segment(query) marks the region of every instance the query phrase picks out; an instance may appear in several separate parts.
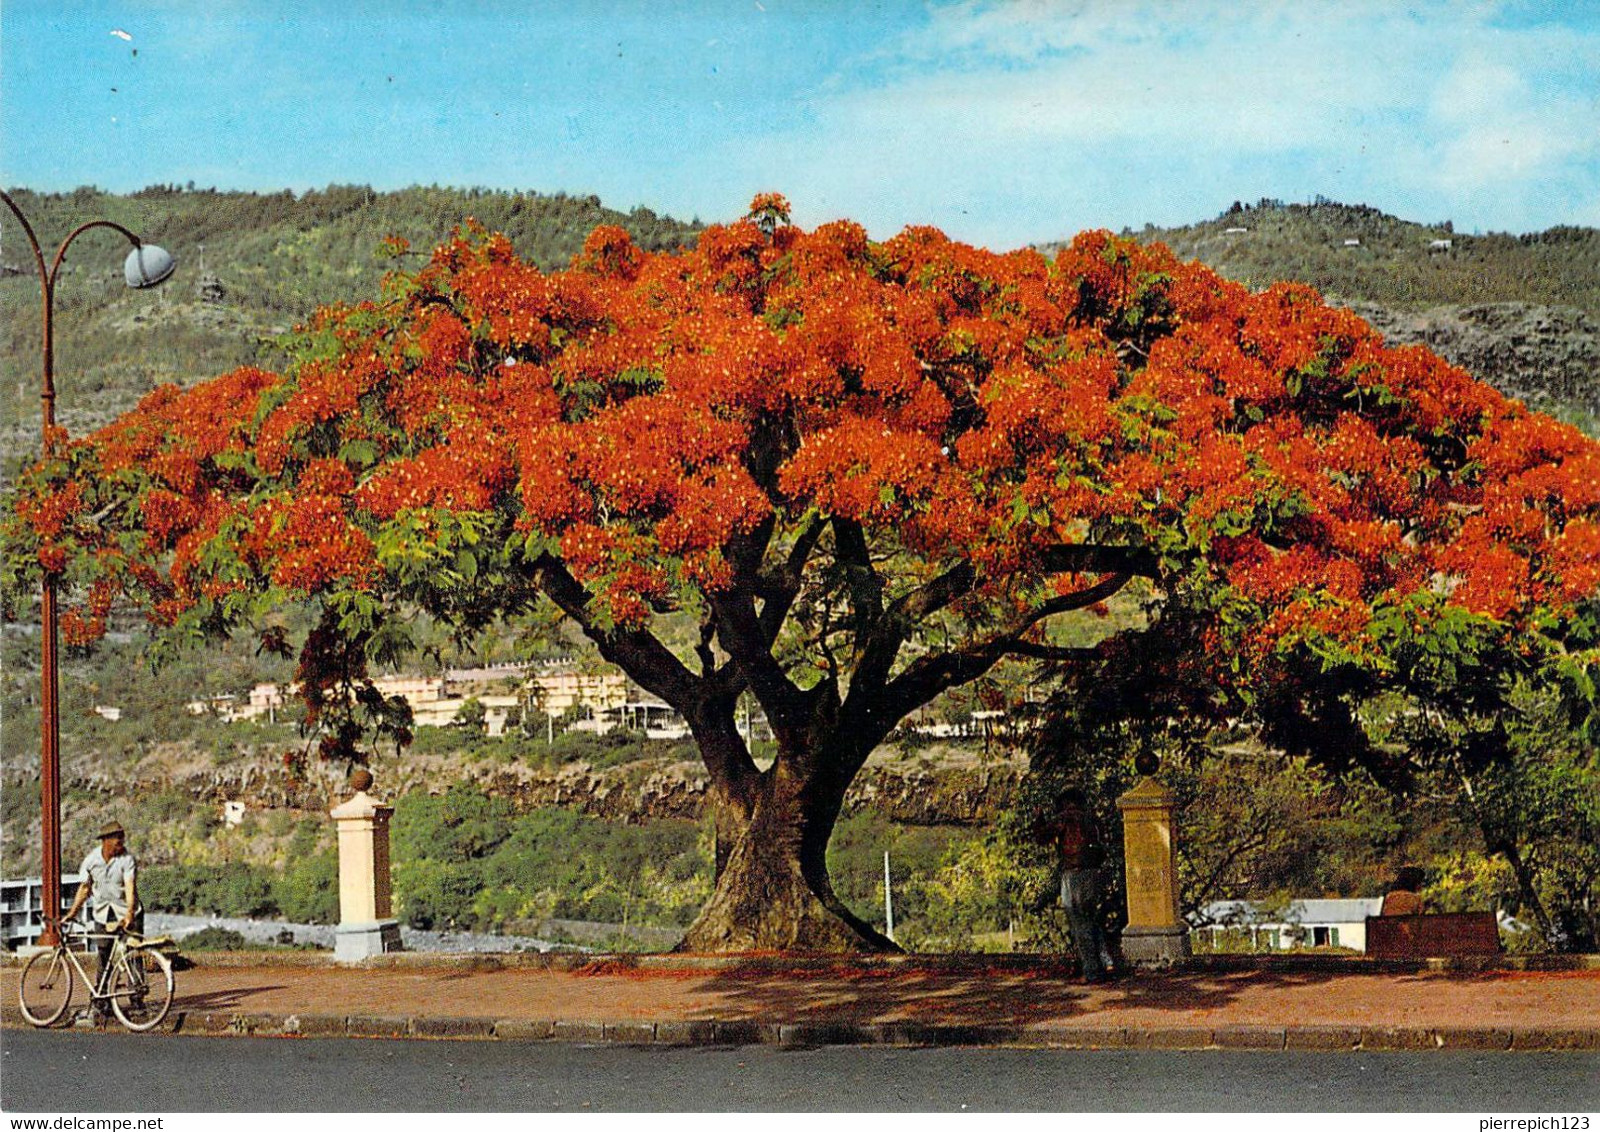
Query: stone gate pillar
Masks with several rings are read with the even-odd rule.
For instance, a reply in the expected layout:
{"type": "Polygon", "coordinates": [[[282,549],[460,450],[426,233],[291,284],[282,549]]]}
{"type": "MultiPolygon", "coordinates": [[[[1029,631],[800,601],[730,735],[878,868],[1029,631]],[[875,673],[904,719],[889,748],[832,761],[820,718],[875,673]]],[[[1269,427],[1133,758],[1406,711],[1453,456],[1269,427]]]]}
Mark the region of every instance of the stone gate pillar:
{"type": "Polygon", "coordinates": [[[1170,966],[1181,963],[1190,956],[1189,931],[1179,916],[1172,794],[1147,774],[1140,783],[1116,800],[1123,817],[1125,874],[1128,920],[1121,938],[1124,959],[1135,966],[1170,966]]]}
{"type": "Polygon", "coordinates": [[[329,812],[337,826],[339,854],[340,922],[336,930],[335,959],[349,963],[384,953],[402,950],[398,920],[392,917],[389,839],[389,824],[394,808],[376,800],[366,793],[373,781],[369,772],[359,771],[351,778],[356,794],[329,812]]]}

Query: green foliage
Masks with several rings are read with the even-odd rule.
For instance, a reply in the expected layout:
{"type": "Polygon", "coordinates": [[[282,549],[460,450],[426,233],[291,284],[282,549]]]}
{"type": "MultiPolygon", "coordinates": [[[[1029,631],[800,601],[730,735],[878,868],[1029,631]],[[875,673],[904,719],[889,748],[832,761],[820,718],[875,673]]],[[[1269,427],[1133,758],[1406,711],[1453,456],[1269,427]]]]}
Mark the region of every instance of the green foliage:
{"type": "Polygon", "coordinates": [[[480,889],[474,869],[465,863],[449,863],[425,857],[408,860],[396,860],[394,868],[394,882],[401,914],[412,927],[429,930],[471,926],[475,921],[473,902],[480,889]]]}
{"type": "Polygon", "coordinates": [[[442,795],[411,793],[397,801],[393,830],[393,850],[396,861],[423,859],[457,862],[481,859],[510,836],[514,816],[509,801],[502,797],[491,797],[475,786],[457,782],[442,795]]]}
{"type": "Polygon", "coordinates": [[[1082,780],[1095,795],[1115,794],[1127,786],[1126,763],[1140,751],[1160,755],[1163,779],[1177,794],[1181,827],[1179,874],[1182,905],[1187,912],[1212,899],[1377,894],[1396,865],[1411,859],[1458,878],[1438,892],[1454,905],[1506,910],[1536,930],[1518,946],[1583,951],[1595,948],[1600,781],[1595,768],[1594,615],[1586,606],[1514,635],[1498,622],[1449,605],[1437,594],[1422,593],[1375,611],[1373,647],[1359,654],[1310,632],[1244,668],[1232,646],[1199,650],[1184,628],[1186,610],[1206,601],[1219,611],[1224,635],[1250,622],[1251,612],[1202,582],[1157,625],[1159,650],[1105,655],[1092,670],[1075,672],[1054,701],[1033,762],[1040,776],[1082,780]]]}
{"type": "Polygon", "coordinates": [[[1377,786],[1363,769],[1351,768],[1339,775],[1305,755],[1291,755],[1262,741],[1259,729],[1177,716],[1161,719],[1117,715],[1066,698],[1056,701],[1035,745],[1032,777],[1020,806],[1021,820],[1041,825],[1063,786],[1076,783],[1085,789],[1107,842],[1110,880],[1121,883],[1120,819],[1113,800],[1139,781],[1132,764],[1141,753],[1160,759],[1160,779],[1174,794],[1178,827],[1179,908],[1187,915],[1212,900],[1379,894],[1404,831],[1401,802],[1377,786]]]}
{"type": "MultiPolygon", "coordinates": [[[[293,830],[284,854],[285,864],[280,868],[255,863],[187,863],[144,865],[140,871],[140,894],[146,906],[156,911],[252,918],[283,918],[297,923],[330,924],[339,921],[337,856],[326,821],[306,817],[293,830]]],[[[177,792],[169,791],[156,796],[158,800],[177,798],[177,792]]]]}
{"type": "Polygon", "coordinates": [[[401,914],[416,928],[496,928],[516,919],[554,917],[679,926],[687,925],[710,892],[709,849],[704,831],[693,822],[665,820],[635,825],[619,824],[552,807],[515,815],[506,799],[491,797],[475,786],[458,782],[442,796],[413,792],[398,799],[393,827],[395,886],[401,914]]]}
{"type": "Polygon", "coordinates": [[[971,832],[949,827],[899,825],[874,812],[864,811],[844,816],[837,825],[827,851],[827,864],[836,895],[859,916],[881,930],[886,926],[884,892],[884,854],[889,852],[897,938],[904,944],[908,932],[915,938],[918,922],[928,914],[927,879],[940,869],[952,847],[971,838],[971,832]]]}
{"type": "Polygon", "coordinates": [[[136,830],[150,828],[161,824],[181,820],[195,813],[194,797],[181,790],[170,787],[141,794],[131,801],[128,816],[124,820],[125,824],[136,830]]]}
{"type": "Polygon", "coordinates": [[[246,949],[247,945],[244,935],[236,931],[212,925],[190,934],[181,941],[183,949],[189,951],[220,950],[230,951],[246,949]]]}
{"type": "Polygon", "coordinates": [[[1167,764],[1162,778],[1176,793],[1182,825],[1179,861],[1181,902],[1185,912],[1244,892],[1257,899],[1287,899],[1309,895],[1376,894],[1382,890],[1391,854],[1402,833],[1394,798],[1375,787],[1364,773],[1353,771],[1342,781],[1302,756],[1291,756],[1250,743],[1208,748],[1167,764]]]}
{"type": "Polygon", "coordinates": [[[328,924],[337,923],[339,918],[339,891],[337,854],[331,850],[301,858],[292,857],[283,874],[274,883],[275,899],[284,918],[294,923],[328,924]]]}
{"type": "MultiPolygon", "coordinates": [[[[1499,718],[1492,748],[1480,741],[1464,750],[1459,742],[1435,762],[1433,783],[1453,797],[1458,819],[1480,834],[1486,855],[1482,867],[1466,868],[1474,855],[1461,853],[1442,893],[1463,893],[1481,902],[1476,906],[1504,908],[1536,930],[1534,937],[1521,942],[1526,949],[1591,952],[1600,947],[1600,771],[1593,746],[1579,739],[1565,723],[1557,696],[1522,683],[1511,698],[1512,711],[1499,718]]],[[[1432,726],[1447,727],[1449,722],[1437,719],[1432,726]]]]}
{"type": "Polygon", "coordinates": [[[457,712],[452,724],[470,733],[483,734],[487,729],[487,711],[484,705],[475,695],[467,698],[457,712]]]}
{"type": "MultiPolygon", "coordinates": [[[[619,728],[602,735],[589,731],[574,730],[557,734],[554,743],[546,747],[560,763],[584,763],[595,769],[604,769],[659,755],[665,749],[670,749],[669,744],[645,739],[642,735],[619,728]]],[[[697,751],[691,757],[698,759],[697,751]]]]}
{"type": "Polygon", "coordinates": [[[911,888],[923,907],[923,916],[908,922],[898,934],[908,947],[928,951],[996,950],[1064,950],[1068,944],[1062,912],[1052,906],[1054,872],[1048,858],[1014,821],[1003,821],[992,833],[952,842],[937,870],[922,877],[911,888]]]}
{"type": "Polygon", "coordinates": [[[264,866],[245,864],[181,865],[145,867],[140,870],[140,897],[146,907],[155,911],[253,918],[269,918],[280,914],[279,906],[273,891],[274,871],[264,866]]]}

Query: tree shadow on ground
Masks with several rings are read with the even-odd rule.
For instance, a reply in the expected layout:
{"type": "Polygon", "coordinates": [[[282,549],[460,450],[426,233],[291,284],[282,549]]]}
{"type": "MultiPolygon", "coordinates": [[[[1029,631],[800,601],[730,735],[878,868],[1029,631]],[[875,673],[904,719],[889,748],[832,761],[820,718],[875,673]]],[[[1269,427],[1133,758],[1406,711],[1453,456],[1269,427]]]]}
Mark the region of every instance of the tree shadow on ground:
{"type": "Polygon", "coordinates": [[[1261,967],[1257,969],[1132,974],[1107,983],[1085,984],[1071,961],[1005,962],[978,956],[942,956],[880,964],[846,959],[793,962],[764,958],[732,963],[705,974],[696,991],[719,998],[718,1020],[758,1019],[777,1022],[913,1023],[948,1026],[1086,1024],[1096,1021],[1182,1024],[1239,1003],[1247,993],[1253,1000],[1296,988],[1324,986],[1352,976],[1376,973],[1359,969],[1261,967]]]}

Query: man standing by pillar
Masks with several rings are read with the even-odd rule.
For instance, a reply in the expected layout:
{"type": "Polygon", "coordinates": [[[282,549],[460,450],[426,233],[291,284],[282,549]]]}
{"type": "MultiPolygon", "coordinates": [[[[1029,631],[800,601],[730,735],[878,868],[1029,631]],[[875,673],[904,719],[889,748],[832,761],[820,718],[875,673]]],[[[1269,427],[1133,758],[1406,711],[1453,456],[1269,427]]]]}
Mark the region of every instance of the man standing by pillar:
{"type": "Polygon", "coordinates": [[[1085,981],[1093,983],[1106,980],[1110,959],[1100,918],[1105,852],[1082,789],[1069,786],[1059,797],[1053,831],[1058,857],[1060,899],[1067,915],[1074,945],[1085,981]]]}

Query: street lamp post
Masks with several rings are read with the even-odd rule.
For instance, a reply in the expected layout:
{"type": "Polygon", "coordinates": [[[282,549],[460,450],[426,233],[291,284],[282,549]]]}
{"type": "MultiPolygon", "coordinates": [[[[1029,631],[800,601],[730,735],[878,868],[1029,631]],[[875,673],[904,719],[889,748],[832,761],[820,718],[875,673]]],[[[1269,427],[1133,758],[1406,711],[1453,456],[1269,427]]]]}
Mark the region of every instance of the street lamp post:
{"type": "MultiPolygon", "coordinates": [[[[61,914],[60,782],[57,579],[47,571],[43,579],[41,602],[42,633],[41,772],[42,834],[42,910],[53,919],[61,914]]],[[[175,268],[175,259],[163,249],[143,242],[137,235],[113,221],[99,220],[79,225],[61,242],[49,267],[29,221],[9,194],[0,188],[0,198],[18,220],[29,241],[41,286],[42,310],[42,391],[43,455],[47,459],[54,453],[55,401],[53,358],[53,300],[56,280],[70,244],[81,234],[95,228],[109,228],[121,234],[133,245],[124,266],[125,282],[132,288],[154,287],[165,281],[175,268]]],[[[60,941],[55,929],[47,920],[38,942],[49,947],[60,941]]]]}

